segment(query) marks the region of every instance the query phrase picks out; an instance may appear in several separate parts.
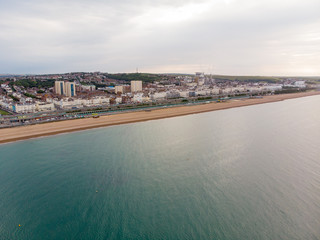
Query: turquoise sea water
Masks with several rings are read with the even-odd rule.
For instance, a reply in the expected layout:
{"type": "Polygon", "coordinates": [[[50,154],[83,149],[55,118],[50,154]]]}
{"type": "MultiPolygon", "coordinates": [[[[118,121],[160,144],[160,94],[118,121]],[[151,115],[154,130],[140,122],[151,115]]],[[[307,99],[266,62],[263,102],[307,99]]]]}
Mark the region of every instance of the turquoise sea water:
{"type": "Polygon", "coordinates": [[[142,239],[257,239],[266,240],[320,239],[320,95],[273,103],[125,125],[97,129],[0,145],[0,239],[142,239]]]}

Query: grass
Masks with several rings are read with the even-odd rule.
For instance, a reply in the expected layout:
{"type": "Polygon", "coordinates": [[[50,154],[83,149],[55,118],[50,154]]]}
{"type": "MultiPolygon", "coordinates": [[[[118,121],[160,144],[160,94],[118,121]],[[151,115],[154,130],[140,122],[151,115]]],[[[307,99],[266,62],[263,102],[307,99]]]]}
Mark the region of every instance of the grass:
{"type": "Polygon", "coordinates": [[[117,74],[106,74],[105,76],[111,79],[125,81],[129,82],[133,80],[140,80],[144,82],[151,82],[158,81],[162,80],[163,76],[158,74],[140,73],[119,73],[117,74]]]}
{"type": "Polygon", "coordinates": [[[0,114],[3,115],[12,115],[10,113],[0,109],[0,114]]]}
{"type": "Polygon", "coordinates": [[[255,76],[237,76],[213,75],[214,79],[218,80],[222,80],[245,82],[261,82],[276,83],[280,81],[281,81],[281,79],[276,77],[255,76]]]}

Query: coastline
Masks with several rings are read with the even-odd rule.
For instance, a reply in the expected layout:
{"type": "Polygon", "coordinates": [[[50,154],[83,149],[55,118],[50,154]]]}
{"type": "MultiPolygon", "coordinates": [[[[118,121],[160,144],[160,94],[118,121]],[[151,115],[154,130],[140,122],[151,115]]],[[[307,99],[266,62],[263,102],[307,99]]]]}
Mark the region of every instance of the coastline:
{"type": "Polygon", "coordinates": [[[169,108],[156,109],[149,112],[143,110],[135,112],[122,113],[94,118],[68,120],[57,122],[45,123],[34,125],[22,126],[11,128],[0,129],[0,144],[22,140],[71,132],[101,127],[139,122],[186,115],[213,111],[239,107],[261,104],[281,101],[289,99],[311,96],[316,95],[320,95],[320,91],[312,91],[310,92],[265,96],[261,99],[259,98],[240,100],[232,100],[220,103],[209,103],[198,105],[188,105],[169,108]]]}

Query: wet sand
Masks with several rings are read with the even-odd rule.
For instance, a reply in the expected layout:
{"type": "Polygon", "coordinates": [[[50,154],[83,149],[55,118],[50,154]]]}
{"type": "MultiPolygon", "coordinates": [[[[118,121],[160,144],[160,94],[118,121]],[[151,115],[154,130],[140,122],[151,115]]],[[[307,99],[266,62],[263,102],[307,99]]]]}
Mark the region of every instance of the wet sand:
{"type": "Polygon", "coordinates": [[[114,115],[102,116],[99,118],[88,118],[84,119],[68,120],[57,122],[45,123],[34,125],[16,127],[12,128],[0,129],[0,143],[4,143],[38,137],[70,132],[100,127],[138,122],[186,115],[212,111],[245,106],[281,101],[288,99],[316,95],[320,95],[319,90],[310,92],[265,96],[262,98],[238,100],[230,100],[226,102],[216,103],[212,103],[197,105],[190,105],[159,109],[155,109],[151,111],[147,111],[143,110],[135,112],[131,112],[115,114],[114,115]]]}

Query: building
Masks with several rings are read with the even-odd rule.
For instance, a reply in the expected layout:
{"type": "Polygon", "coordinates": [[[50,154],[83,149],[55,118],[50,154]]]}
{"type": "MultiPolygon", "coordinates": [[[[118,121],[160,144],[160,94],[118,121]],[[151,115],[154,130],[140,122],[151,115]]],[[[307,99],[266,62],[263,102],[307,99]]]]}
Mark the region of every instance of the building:
{"type": "Polygon", "coordinates": [[[121,93],[126,93],[130,92],[131,88],[130,85],[117,85],[119,86],[115,86],[115,92],[116,94],[120,93],[123,94],[121,93]]]}
{"type": "Polygon", "coordinates": [[[55,81],[55,93],[59,95],[64,95],[68,97],[72,97],[76,96],[76,87],[74,82],[73,82],[55,81]]]}
{"type": "Polygon", "coordinates": [[[16,113],[32,113],[36,112],[36,105],[34,104],[19,104],[17,103],[12,105],[12,110],[16,113]]]}
{"type": "Polygon", "coordinates": [[[131,88],[130,85],[117,85],[119,86],[115,86],[115,92],[116,94],[120,93],[121,94],[130,92],[131,88]]]}
{"type": "Polygon", "coordinates": [[[96,90],[96,86],[94,85],[82,85],[81,88],[82,90],[87,91],[95,91],[96,90]]]}
{"type": "Polygon", "coordinates": [[[65,85],[64,81],[55,81],[55,93],[59,95],[65,95],[65,85]]]}
{"type": "Polygon", "coordinates": [[[166,98],[167,94],[166,92],[155,92],[155,93],[151,95],[151,99],[154,100],[162,100],[166,98]]]}
{"type": "Polygon", "coordinates": [[[118,94],[116,93],[121,93],[121,95],[124,91],[123,87],[124,88],[121,84],[121,86],[115,86],[115,93],[118,94]]]}
{"type": "Polygon", "coordinates": [[[105,96],[97,96],[89,99],[73,98],[57,100],[53,100],[53,102],[56,108],[61,109],[71,109],[87,107],[94,107],[104,105],[109,105],[110,103],[110,98],[105,96]]]}
{"type": "Polygon", "coordinates": [[[196,72],[195,77],[195,82],[200,85],[203,85],[204,83],[204,73],[202,72],[196,72]]]}
{"type": "Polygon", "coordinates": [[[138,93],[134,94],[134,95],[132,99],[133,102],[140,103],[142,102],[143,93],[138,93]]]}
{"type": "Polygon", "coordinates": [[[131,92],[137,92],[142,91],[142,81],[131,81],[131,92]]]}
{"type": "Polygon", "coordinates": [[[305,81],[296,81],[294,84],[295,87],[303,88],[307,88],[306,87],[305,81]]]}
{"type": "Polygon", "coordinates": [[[38,112],[45,111],[54,111],[55,109],[55,107],[53,103],[49,103],[39,102],[37,103],[36,104],[36,108],[35,106],[36,111],[40,111],[38,112]]]}
{"type": "Polygon", "coordinates": [[[76,90],[75,83],[73,82],[65,82],[65,95],[68,97],[72,97],[76,96],[76,90]]]}
{"type": "Polygon", "coordinates": [[[122,97],[116,97],[115,101],[116,103],[117,104],[121,104],[122,102],[122,97]]]}

